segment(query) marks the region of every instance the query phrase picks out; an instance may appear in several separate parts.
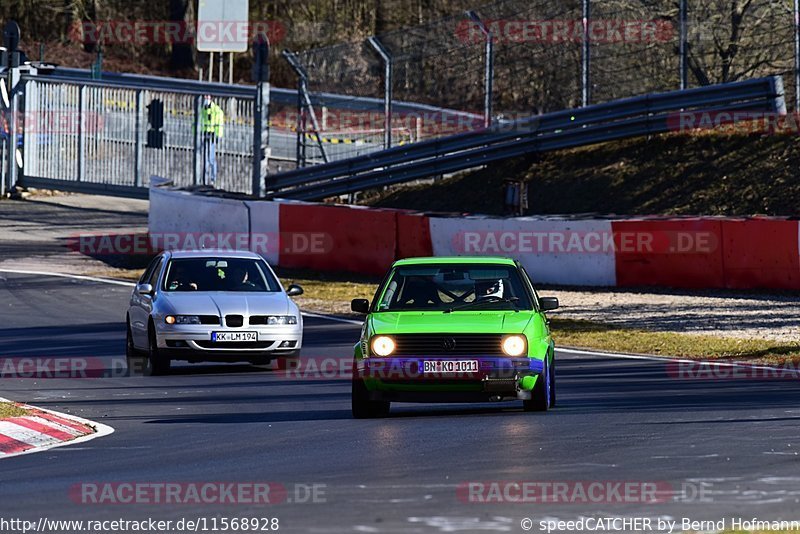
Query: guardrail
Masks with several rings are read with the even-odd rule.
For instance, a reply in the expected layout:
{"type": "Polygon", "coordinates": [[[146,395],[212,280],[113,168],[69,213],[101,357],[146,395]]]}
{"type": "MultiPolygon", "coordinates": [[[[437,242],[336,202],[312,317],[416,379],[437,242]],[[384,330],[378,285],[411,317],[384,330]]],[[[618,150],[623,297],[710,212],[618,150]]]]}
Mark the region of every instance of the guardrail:
{"type": "Polygon", "coordinates": [[[778,75],[752,80],[635,97],[578,109],[561,111],[512,122],[495,124],[486,129],[389,149],[363,156],[283,173],[268,178],[266,198],[285,198],[303,200],[315,200],[447,173],[461,171],[504,159],[532,153],[580,146],[636,136],[668,132],[671,128],[670,119],[679,113],[692,111],[713,113],[724,111],[786,113],[782,78],[778,75]]]}

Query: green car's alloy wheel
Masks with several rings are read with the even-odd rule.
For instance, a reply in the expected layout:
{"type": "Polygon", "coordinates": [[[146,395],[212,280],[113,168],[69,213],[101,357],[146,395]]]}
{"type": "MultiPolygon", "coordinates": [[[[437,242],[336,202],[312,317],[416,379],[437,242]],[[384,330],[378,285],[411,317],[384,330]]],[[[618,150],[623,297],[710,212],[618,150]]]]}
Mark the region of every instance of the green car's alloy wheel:
{"type": "Polygon", "coordinates": [[[554,398],[555,390],[552,388],[554,375],[552,366],[547,364],[549,359],[545,358],[544,363],[544,368],[542,374],[537,381],[532,392],[532,399],[523,401],[523,408],[525,412],[540,411],[547,411],[552,405],[554,398]]]}
{"type": "Polygon", "coordinates": [[[353,378],[352,383],[352,413],[355,419],[379,418],[388,416],[390,411],[390,402],[386,401],[376,401],[369,399],[369,393],[364,383],[363,379],[353,378]]]}

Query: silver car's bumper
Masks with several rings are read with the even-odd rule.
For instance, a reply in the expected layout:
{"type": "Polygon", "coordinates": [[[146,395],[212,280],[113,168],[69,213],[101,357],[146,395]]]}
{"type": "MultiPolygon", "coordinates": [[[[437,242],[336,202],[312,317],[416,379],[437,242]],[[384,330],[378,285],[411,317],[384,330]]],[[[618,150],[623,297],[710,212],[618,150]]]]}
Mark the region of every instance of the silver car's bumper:
{"type": "Polygon", "coordinates": [[[156,326],[156,337],[158,348],[173,356],[185,353],[189,356],[193,353],[198,356],[208,355],[243,354],[284,353],[295,351],[300,349],[302,345],[302,325],[269,326],[259,325],[234,328],[211,325],[168,325],[163,323],[156,326]],[[216,342],[211,340],[213,332],[257,332],[258,340],[254,342],[216,342]]]}

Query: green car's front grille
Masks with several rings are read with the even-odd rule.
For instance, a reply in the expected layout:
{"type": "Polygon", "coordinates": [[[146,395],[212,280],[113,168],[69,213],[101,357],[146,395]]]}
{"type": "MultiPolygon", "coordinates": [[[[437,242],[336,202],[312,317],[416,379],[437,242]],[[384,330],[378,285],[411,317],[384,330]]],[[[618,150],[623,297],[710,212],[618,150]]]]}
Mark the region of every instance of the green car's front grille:
{"type": "Polygon", "coordinates": [[[502,335],[496,334],[400,334],[392,336],[397,346],[392,356],[461,356],[465,355],[488,356],[503,356],[502,347],[502,335]]]}

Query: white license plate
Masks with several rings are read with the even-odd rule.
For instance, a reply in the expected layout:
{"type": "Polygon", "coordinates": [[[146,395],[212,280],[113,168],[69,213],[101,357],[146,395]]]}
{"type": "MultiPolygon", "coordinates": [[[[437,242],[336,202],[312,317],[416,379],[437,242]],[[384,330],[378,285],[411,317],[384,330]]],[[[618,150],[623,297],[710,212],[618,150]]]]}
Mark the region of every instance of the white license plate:
{"type": "Polygon", "coordinates": [[[478,360],[425,360],[423,363],[423,373],[470,373],[479,371],[478,360]]]}
{"type": "Polygon", "coordinates": [[[211,339],[214,342],[253,342],[258,341],[258,333],[245,331],[243,332],[212,332],[211,339]]]}

